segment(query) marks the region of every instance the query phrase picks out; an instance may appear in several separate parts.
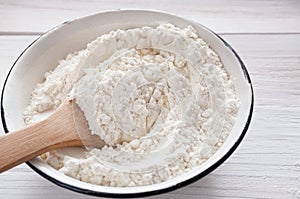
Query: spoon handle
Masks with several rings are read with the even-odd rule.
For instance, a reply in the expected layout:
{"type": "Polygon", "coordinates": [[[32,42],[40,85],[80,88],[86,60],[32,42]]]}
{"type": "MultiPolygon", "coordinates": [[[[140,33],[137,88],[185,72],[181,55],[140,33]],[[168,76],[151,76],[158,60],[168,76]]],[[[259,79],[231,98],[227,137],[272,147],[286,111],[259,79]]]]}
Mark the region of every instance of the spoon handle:
{"type": "Polygon", "coordinates": [[[54,112],[49,118],[34,125],[29,126],[15,132],[9,133],[0,137],[0,173],[1,173],[17,165],[27,161],[37,156],[49,151],[60,148],[68,146],[83,146],[76,132],[74,125],[70,125],[70,123],[73,124],[73,116],[67,110],[68,107],[61,107],[61,110],[54,112]]]}

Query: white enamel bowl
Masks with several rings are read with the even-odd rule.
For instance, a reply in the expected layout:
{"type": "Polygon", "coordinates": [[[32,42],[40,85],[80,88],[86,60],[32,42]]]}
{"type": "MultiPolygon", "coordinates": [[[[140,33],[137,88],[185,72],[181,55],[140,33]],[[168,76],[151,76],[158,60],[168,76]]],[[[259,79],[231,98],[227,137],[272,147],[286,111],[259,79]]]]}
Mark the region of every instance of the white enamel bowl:
{"type": "Polygon", "coordinates": [[[33,170],[54,183],[65,188],[78,192],[91,195],[115,197],[138,197],[162,193],[173,190],[196,181],[216,168],[226,160],[233,152],[237,147],[243,138],[248,128],[251,119],[253,108],[253,91],[249,75],[243,63],[234,50],[222,39],[210,30],[195,22],[184,19],[174,15],[155,11],[137,10],[119,10],[98,13],[71,21],[66,22],[43,35],[35,41],[21,54],[12,67],[8,75],[2,90],[1,114],[4,130],[7,132],[16,130],[24,126],[22,114],[29,101],[30,95],[35,85],[43,80],[44,73],[53,69],[58,65],[58,61],[64,58],[68,53],[85,48],[86,44],[103,34],[118,29],[125,29],[146,26],[156,26],[162,23],[172,23],[179,27],[185,27],[191,24],[197,31],[199,36],[203,38],[219,55],[226,69],[235,80],[236,90],[241,103],[236,122],[229,136],[221,148],[207,161],[200,166],[183,175],[177,177],[162,183],[146,186],[121,188],[100,186],[82,182],[66,176],[62,174],[47,164],[43,162],[40,158],[36,158],[27,163],[33,170]]]}

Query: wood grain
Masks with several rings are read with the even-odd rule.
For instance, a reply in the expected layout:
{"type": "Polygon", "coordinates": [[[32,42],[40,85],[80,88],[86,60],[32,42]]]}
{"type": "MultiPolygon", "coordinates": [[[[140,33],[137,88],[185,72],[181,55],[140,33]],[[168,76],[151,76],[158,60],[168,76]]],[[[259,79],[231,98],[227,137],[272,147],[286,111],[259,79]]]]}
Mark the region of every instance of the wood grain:
{"type": "MultiPolygon", "coordinates": [[[[2,85],[10,66],[25,47],[41,33],[64,21],[93,12],[109,9],[128,8],[148,8],[168,11],[197,21],[220,33],[233,46],[243,59],[250,73],[254,85],[255,97],[255,108],[252,122],[245,138],[242,143],[230,158],[212,173],[193,184],[173,192],[150,198],[188,198],[192,199],[201,198],[209,199],[222,198],[300,198],[300,78],[300,0],[289,0],[285,1],[275,0],[250,1],[234,0],[225,1],[215,0],[191,1],[193,0],[179,1],[164,0],[156,1],[134,1],[130,0],[94,1],[67,0],[63,3],[57,0],[53,1],[8,1],[0,0],[0,80],[2,85]]],[[[0,175],[0,198],[76,198],[95,198],[75,193],[57,186],[44,179],[23,164],[5,173],[0,175]]]]}
{"type": "Polygon", "coordinates": [[[23,0],[13,1],[15,0],[0,0],[0,14],[1,18],[0,23],[0,30],[1,34],[18,34],[39,33],[44,32],[61,23],[78,17],[105,10],[128,9],[155,9],[170,12],[194,20],[207,26],[219,33],[267,33],[300,33],[300,1],[296,0],[256,0],[252,1],[238,0],[187,0],[183,1],[177,0],[143,0],[139,1],[127,0],[103,0],[95,1],[67,0],[63,1],[59,0],[44,1],[34,0],[29,1],[23,0]]]}

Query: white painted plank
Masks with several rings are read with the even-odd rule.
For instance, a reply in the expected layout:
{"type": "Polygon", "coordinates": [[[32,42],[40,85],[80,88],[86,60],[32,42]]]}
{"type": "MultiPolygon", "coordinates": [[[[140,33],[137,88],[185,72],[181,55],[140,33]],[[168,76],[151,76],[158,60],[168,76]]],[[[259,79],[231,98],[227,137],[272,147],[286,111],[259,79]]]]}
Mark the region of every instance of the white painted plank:
{"type": "MultiPolygon", "coordinates": [[[[300,34],[292,34],[288,35],[223,35],[241,56],[250,72],[253,81],[255,93],[255,109],[252,123],[245,139],[234,154],[222,165],[218,169],[201,180],[189,186],[170,193],[151,198],[206,198],[210,199],[217,198],[300,198],[300,111],[300,34]]],[[[0,175],[0,198],[80,198],[84,196],[58,187],[39,176],[24,165],[20,166],[0,175]]],[[[37,36],[0,36],[0,79],[2,83],[10,65],[18,55],[37,36]]]]}
{"type": "Polygon", "coordinates": [[[24,0],[12,1],[14,0],[0,0],[0,32],[32,32],[44,32],[61,23],[68,20],[93,13],[106,10],[125,9],[133,8],[136,9],[153,9],[167,11],[196,21],[205,25],[218,33],[265,32],[279,32],[283,33],[290,32],[300,32],[300,1],[296,0],[256,0],[252,1],[236,0],[203,0],[199,1],[195,0],[149,0],[135,1],[129,0],[93,1],[71,0],[60,1],[60,0],[45,1],[35,0],[28,1],[24,0]]]}

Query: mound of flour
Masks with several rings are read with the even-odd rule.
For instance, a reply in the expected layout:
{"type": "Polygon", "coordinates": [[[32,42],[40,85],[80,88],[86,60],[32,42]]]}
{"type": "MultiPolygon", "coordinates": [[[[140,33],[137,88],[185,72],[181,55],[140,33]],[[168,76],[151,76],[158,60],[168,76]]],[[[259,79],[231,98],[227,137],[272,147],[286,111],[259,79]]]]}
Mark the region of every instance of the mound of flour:
{"type": "Polygon", "coordinates": [[[45,74],[46,81],[37,85],[32,94],[30,103],[24,113],[24,121],[29,124],[40,120],[58,107],[66,97],[71,96],[85,113],[92,134],[99,136],[108,144],[101,149],[91,149],[85,153],[83,158],[76,157],[57,151],[46,153],[42,157],[47,163],[67,175],[86,182],[108,186],[134,186],[147,185],[162,182],[179,175],[200,165],[214,154],[223,143],[232,129],[239,104],[233,82],[223,66],[217,54],[209,47],[207,43],[197,36],[196,32],[191,26],[181,29],[170,24],[164,24],[155,28],[145,27],[126,30],[117,30],[101,36],[89,44],[86,49],[69,55],[59,63],[56,69],[45,74]]]}

